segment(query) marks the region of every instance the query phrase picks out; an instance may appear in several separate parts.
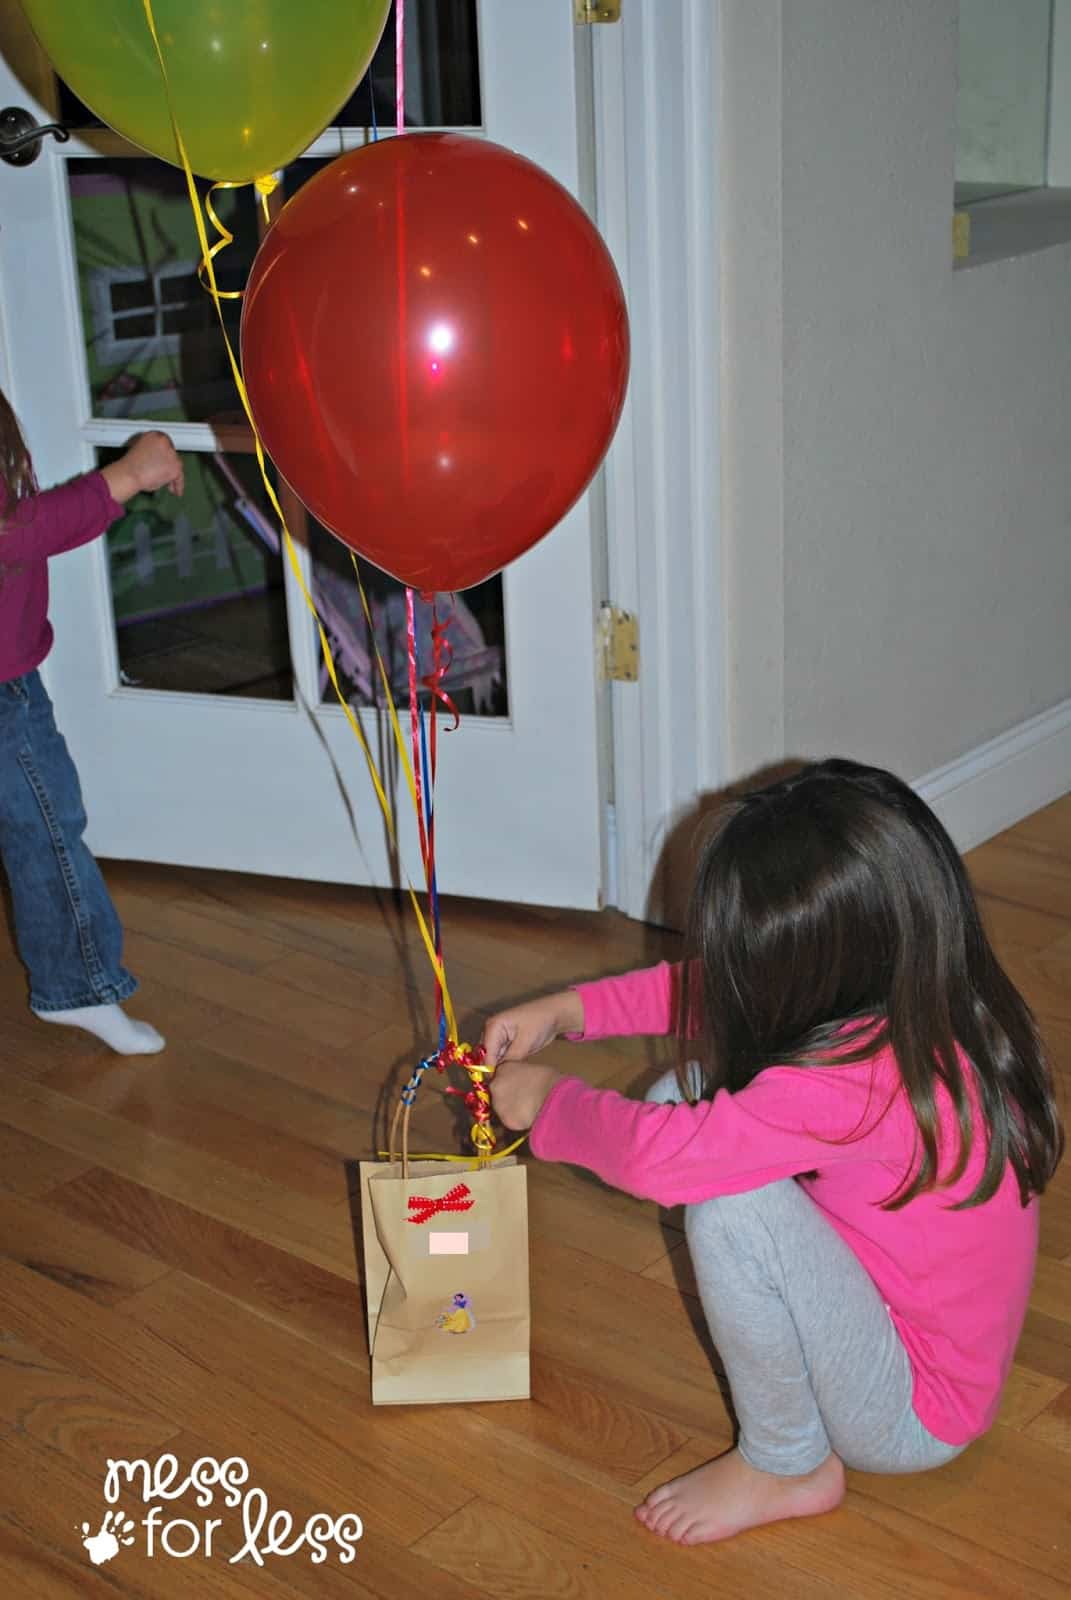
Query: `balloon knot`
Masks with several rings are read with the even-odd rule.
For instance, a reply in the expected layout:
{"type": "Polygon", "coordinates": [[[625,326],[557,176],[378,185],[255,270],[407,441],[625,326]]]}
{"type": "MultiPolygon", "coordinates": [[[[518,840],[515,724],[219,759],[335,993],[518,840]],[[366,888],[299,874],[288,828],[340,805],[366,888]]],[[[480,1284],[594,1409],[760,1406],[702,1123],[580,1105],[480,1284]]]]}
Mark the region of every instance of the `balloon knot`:
{"type": "Polygon", "coordinates": [[[254,179],[254,186],[258,193],[265,196],[269,196],[278,188],[279,180],[275,174],[270,173],[254,179]]]}

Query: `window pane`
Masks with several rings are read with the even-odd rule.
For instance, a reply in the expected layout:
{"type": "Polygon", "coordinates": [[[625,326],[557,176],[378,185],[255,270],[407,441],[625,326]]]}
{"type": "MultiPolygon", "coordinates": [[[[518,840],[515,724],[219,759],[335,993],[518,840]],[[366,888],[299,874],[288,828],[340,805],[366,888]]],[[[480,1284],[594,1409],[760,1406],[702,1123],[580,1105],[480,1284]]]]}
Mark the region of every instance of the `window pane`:
{"type": "Polygon", "coordinates": [[[1046,184],[1050,46],[1052,29],[1052,0],[960,0],[958,135],[955,176],[957,201],[962,202],[1046,184]]]}
{"type": "MultiPolygon", "coordinates": [[[[481,122],[476,0],[410,0],[405,12],[406,124],[411,127],[479,127],[481,122]]],[[[395,10],[392,4],[385,30],[369,71],[349,101],[332,120],[332,127],[372,127],[373,112],[381,125],[393,125],[395,113],[395,10]]],[[[103,126],[100,119],[84,105],[62,79],[58,79],[60,120],[69,127],[83,129],[103,126]]]]}
{"type": "MultiPolygon", "coordinates": [[[[184,176],[180,171],[150,157],[72,160],[67,164],[90,393],[90,410],[93,417],[204,421],[232,417],[239,408],[213,302],[196,277],[201,254],[184,176]]],[[[243,286],[259,241],[259,225],[253,190],[221,190],[212,198],[217,214],[236,238],[215,260],[221,290],[243,286]]],[[[224,301],[224,314],[237,352],[239,301],[224,301]]]]}
{"type": "MultiPolygon", "coordinates": [[[[437,596],[435,610],[438,622],[446,624],[448,670],[442,685],[461,714],[500,717],[508,714],[504,642],[503,584],[500,575],[460,594],[437,596]]],[[[354,706],[383,705],[385,700],[348,548],[309,517],[308,541],[313,563],[313,593],[331,643],[344,694],[354,706]]],[[[375,640],[386,668],[396,706],[409,706],[407,623],[404,586],[367,562],[358,563],[374,624],[375,640]]],[[[432,605],[416,596],[415,623],[420,677],[433,670],[432,605]]],[[[320,697],[324,703],[336,703],[336,695],[321,658],[320,697]]],[[[418,698],[426,708],[432,704],[430,690],[420,690],[418,698]]]]}
{"type": "Polygon", "coordinates": [[[154,303],[151,279],[141,277],[137,277],[126,281],[112,282],[110,289],[110,297],[112,309],[117,312],[134,307],[150,306],[154,303]]]}
{"type": "MultiPolygon", "coordinates": [[[[106,535],[119,661],[124,683],[134,687],[274,699],[291,699],[292,683],[282,565],[272,519],[253,455],[184,453],[185,492],[181,500],[166,494],[136,496],[106,535]]],[[[100,452],[101,464],[115,457],[113,452],[100,452]]]]}
{"type": "MultiPolygon", "coordinates": [[[[476,0],[409,0],[405,12],[405,118],[407,127],[479,127],[481,122],[476,0]]],[[[395,9],[392,5],[387,25],[369,72],[349,101],[333,120],[333,126],[364,128],[377,124],[393,127],[395,120],[395,9]]]]}

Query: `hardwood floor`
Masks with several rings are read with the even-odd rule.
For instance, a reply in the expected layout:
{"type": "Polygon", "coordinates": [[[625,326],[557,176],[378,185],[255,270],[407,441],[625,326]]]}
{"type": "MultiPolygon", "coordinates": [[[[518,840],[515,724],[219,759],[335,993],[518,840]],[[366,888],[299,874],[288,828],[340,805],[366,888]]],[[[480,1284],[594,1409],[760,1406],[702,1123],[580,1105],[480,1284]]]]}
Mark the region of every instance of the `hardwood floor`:
{"type": "MultiPolygon", "coordinates": [[[[372,1410],[355,1247],[355,1162],[375,1149],[385,1093],[432,1040],[424,959],[411,921],[364,891],[132,866],[108,870],[128,935],[128,959],[144,983],[132,1009],[169,1035],[163,1056],[126,1062],[73,1032],[36,1023],[25,1010],[22,973],[7,942],[0,951],[0,1590],[15,1597],[332,1596],[452,1600],[707,1600],[939,1597],[943,1600],[1056,1600],[1067,1595],[1071,1556],[1071,1167],[1065,1164],[1043,1204],[1042,1251],[1031,1310],[997,1427],[949,1468],[917,1478],[851,1477],[847,1503],[829,1517],[765,1528],[718,1547],[678,1551],[640,1530],[630,1509],[649,1487],[725,1448],[731,1431],[704,1349],[677,1217],[609,1191],[569,1170],[530,1164],[534,1395],[531,1403],[372,1410]],[[163,1521],[220,1519],[213,1556],[147,1555],[141,1500],[127,1487],[118,1504],[134,1521],[134,1543],[95,1567],[81,1542],[100,1531],[107,1459],[155,1459],[170,1451],[186,1471],[198,1457],[244,1456],[272,1511],[358,1513],[366,1529],[351,1566],[298,1554],[230,1563],[244,1536],[238,1509],[199,1506],[191,1489],[165,1507],[163,1521]]],[[[1071,796],[979,849],[969,861],[1001,958],[1041,1017],[1065,1090],[1071,1077],[1071,796]]],[[[608,914],[590,916],[451,902],[446,911],[447,964],[455,997],[477,1033],[480,1013],[514,997],[672,954],[674,939],[608,914]]],[[[624,1040],[550,1055],[595,1082],[638,1091],[656,1067],[646,1043],[624,1040]]],[[[454,1142],[450,1101],[429,1082],[414,1122],[421,1140],[454,1142]]],[[[194,1536],[178,1524],[169,1538],[180,1553],[194,1536]]]]}

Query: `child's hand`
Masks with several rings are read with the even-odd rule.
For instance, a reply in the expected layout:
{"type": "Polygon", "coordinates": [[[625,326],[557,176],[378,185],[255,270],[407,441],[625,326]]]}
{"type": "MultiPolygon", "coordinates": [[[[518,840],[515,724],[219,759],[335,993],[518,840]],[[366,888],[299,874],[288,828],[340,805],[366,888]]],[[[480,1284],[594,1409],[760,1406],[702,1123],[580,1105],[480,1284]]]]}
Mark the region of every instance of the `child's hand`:
{"type": "Polygon", "coordinates": [[[489,1082],[494,1112],[506,1128],[515,1131],[529,1128],[536,1119],[551,1089],[561,1076],[553,1068],[517,1061],[509,1061],[500,1065],[489,1082]]]}
{"type": "Polygon", "coordinates": [[[487,1060],[496,1064],[506,1059],[522,1060],[534,1055],[562,1033],[582,1033],[584,1026],[583,1006],[579,995],[572,989],[516,1006],[491,1017],[485,1025],[482,1041],[487,1060]]]}
{"type": "Polygon", "coordinates": [[[177,495],[183,493],[184,477],[182,463],[169,437],[163,432],[151,431],[140,434],[120,459],[101,469],[113,499],[122,505],[139,492],[153,492],[166,486],[177,495]]]}

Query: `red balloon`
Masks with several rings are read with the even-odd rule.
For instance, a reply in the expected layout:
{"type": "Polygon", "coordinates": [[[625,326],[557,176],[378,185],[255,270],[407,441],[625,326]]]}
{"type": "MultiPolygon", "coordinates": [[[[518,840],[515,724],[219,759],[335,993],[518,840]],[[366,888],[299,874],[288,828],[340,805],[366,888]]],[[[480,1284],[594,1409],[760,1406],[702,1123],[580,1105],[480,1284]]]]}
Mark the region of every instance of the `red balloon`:
{"type": "Polygon", "coordinates": [[[609,253],[587,215],[565,189],[532,162],[480,138],[450,134],[409,134],[374,144],[334,160],[291,198],[260,246],[244,297],[241,334],[243,371],[256,426],[277,469],[313,514],[346,544],[407,585],[426,591],[462,589],[487,579],[550,532],[587,486],[607,449],[621,414],[628,374],[628,324],[622,289],[609,253]]]}

